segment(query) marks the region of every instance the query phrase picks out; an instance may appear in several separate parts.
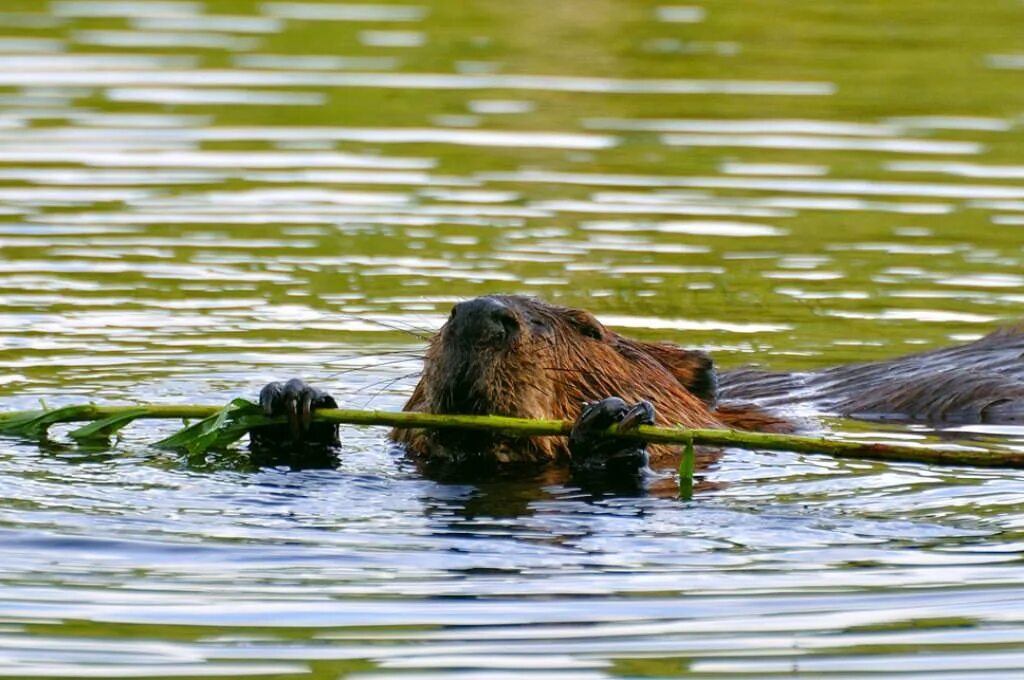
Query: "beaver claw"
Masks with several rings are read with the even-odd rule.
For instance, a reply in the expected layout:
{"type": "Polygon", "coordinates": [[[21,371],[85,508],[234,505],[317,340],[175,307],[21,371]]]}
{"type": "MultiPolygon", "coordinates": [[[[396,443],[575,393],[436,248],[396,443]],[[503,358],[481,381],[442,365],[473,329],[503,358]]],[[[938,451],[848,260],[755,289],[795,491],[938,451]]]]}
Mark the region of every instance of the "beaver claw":
{"type": "MultiPolygon", "coordinates": [[[[340,445],[338,426],[332,423],[313,422],[312,415],[316,408],[337,408],[337,403],[332,396],[297,379],[293,379],[286,382],[271,382],[262,389],[259,396],[259,404],[265,414],[272,417],[285,415],[287,424],[270,426],[253,430],[250,436],[251,448],[255,451],[271,455],[274,459],[285,453],[293,462],[296,454],[323,453],[337,449],[340,445]]],[[[308,463],[300,467],[312,467],[308,463]]]]}
{"type": "Polygon", "coordinates": [[[622,430],[628,430],[642,424],[653,425],[655,420],[655,409],[648,401],[640,401],[631,406],[619,397],[611,397],[597,402],[586,403],[570,434],[569,443],[573,472],[619,472],[627,474],[638,474],[647,468],[648,460],[645,442],[636,439],[607,437],[603,434],[611,425],[617,423],[622,430]]]}

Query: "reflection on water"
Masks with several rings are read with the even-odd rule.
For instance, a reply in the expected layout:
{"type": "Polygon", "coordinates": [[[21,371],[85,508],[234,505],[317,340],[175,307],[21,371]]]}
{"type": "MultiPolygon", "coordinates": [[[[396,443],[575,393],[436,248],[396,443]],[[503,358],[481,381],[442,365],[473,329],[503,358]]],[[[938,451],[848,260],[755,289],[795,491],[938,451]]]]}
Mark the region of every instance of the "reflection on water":
{"type": "MultiPolygon", "coordinates": [[[[415,380],[424,341],[459,299],[494,291],[531,293],[594,310],[606,323],[634,334],[712,350],[721,364],[807,368],[966,341],[1021,316],[1024,207],[1019,31],[1024,5],[972,5],[970,23],[952,1],[935,3],[745,3],[393,3],[61,0],[6,0],[0,12],[0,385],[5,409],[82,400],[220,403],[272,380],[297,374],[330,388],[347,406],[399,409],[415,380]]],[[[17,677],[437,677],[463,671],[475,677],[872,677],[1013,678],[1024,669],[1021,478],[1013,471],[926,468],[777,453],[729,451],[709,470],[698,500],[598,497],[544,479],[458,486],[425,481],[388,451],[382,432],[346,428],[344,458],[338,471],[249,471],[221,459],[191,466],[148,446],[172,424],[137,424],[107,451],[71,447],[59,431],[46,445],[0,442],[0,674],[17,677]]],[[[1024,448],[1021,428],[963,427],[937,433],[923,427],[829,421],[821,424],[838,436],[1024,448]]]]}

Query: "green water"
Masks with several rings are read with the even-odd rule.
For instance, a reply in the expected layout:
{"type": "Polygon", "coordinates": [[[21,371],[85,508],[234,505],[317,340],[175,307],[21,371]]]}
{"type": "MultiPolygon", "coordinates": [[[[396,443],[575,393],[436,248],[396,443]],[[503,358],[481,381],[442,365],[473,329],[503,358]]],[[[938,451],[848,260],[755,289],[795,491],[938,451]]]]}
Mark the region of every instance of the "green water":
{"type": "MultiPolygon", "coordinates": [[[[1024,276],[1024,6],[1016,0],[653,3],[627,0],[341,4],[301,2],[135,2],[6,0],[0,7],[0,409],[83,402],[219,403],[282,377],[303,376],[354,407],[399,408],[415,382],[423,339],[442,323],[452,302],[490,292],[530,293],[592,311],[623,332],[711,350],[720,364],[804,368],[874,358],[971,339],[1023,316],[1024,276]]],[[[379,431],[347,429],[340,470],[296,473],[187,465],[148,446],[172,426],[138,423],[108,450],[81,450],[57,435],[49,444],[0,441],[0,675],[30,677],[528,678],[676,677],[1003,678],[1024,672],[1024,484],[1019,473],[836,461],[813,456],[728,450],[692,504],[661,498],[587,498],[574,488],[535,482],[439,485],[400,465],[379,431]]],[[[1021,428],[970,428],[942,433],[829,420],[822,424],[839,436],[974,443],[1024,450],[1021,428]]]]}

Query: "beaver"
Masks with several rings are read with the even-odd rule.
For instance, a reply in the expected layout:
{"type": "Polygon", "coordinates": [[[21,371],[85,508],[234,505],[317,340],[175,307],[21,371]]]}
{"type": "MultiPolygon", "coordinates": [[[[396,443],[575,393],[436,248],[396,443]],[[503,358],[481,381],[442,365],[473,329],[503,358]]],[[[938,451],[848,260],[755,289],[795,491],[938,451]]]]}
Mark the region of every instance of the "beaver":
{"type": "MultiPolygon", "coordinates": [[[[678,463],[678,446],[645,445],[637,440],[600,437],[600,433],[614,422],[627,429],[639,424],[790,432],[798,426],[786,413],[798,403],[821,403],[828,412],[855,417],[958,422],[1012,422],[1024,420],[1024,327],[1004,329],[971,344],[870,364],[853,365],[803,373],[774,373],[749,368],[718,373],[709,354],[664,342],[643,342],[606,328],[589,312],[518,295],[489,295],[458,303],[426,349],[422,374],[403,410],[455,414],[490,414],[529,418],[574,420],[571,437],[511,437],[475,431],[396,429],[390,435],[413,459],[427,466],[481,470],[534,470],[542,465],[568,465],[574,473],[634,476],[651,467],[666,467],[678,463]]],[[[265,386],[259,400],[268,415],[288,414],[289,425],[253,433],[257,448],[283,445],[328,448],[337,447],[337,426],[310,422],[313,410],[335,405],[330,395],[297,380],[265,386]]]]}

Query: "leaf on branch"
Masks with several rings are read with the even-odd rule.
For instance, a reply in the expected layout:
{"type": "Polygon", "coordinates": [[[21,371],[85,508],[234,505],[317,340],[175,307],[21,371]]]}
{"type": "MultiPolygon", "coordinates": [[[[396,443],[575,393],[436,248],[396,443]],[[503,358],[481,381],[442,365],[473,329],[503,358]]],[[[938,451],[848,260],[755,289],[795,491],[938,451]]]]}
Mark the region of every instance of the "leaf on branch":
{"type": "Polygon", "coordinates": [[[236,441],[254,427],[266,423],[266,417],[258,406],[246,399],[238,398],[228,403],[223,409],[208,417],[184,428],[170,436],[156,443],[157,447],[185,451],[192,455],[201,455],[212,449],[223,449],[236,441]]]}
{"type": "Polygon", "coordinates": [[[107,441],[109,437],[138,418],[146,415],[148,411],[142,408],[120,413],[95,421],[68,433],[71,438],[81,443],[98,441],[103,442],[107,441]]]}
{"type": "Polygon", "coordinates": [[[56,423],[87,419],[82,417],[93,413],[93,407],[89,405],[73,405],[55,409],[35,412],[16,418],[0,421],[0,434],[21,437],[36,440],[45,438],[49,427],[56,423]]]}

